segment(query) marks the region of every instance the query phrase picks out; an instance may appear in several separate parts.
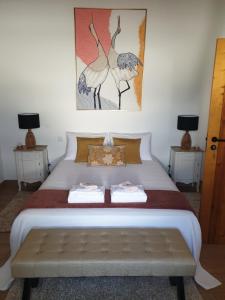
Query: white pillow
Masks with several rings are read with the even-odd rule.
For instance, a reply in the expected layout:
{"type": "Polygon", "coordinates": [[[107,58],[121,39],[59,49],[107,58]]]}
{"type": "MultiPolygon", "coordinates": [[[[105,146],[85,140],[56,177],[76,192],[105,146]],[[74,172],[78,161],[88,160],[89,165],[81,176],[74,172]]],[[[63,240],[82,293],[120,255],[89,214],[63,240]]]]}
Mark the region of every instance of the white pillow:
{"type": "Polygon", "coordinates": [[[66,136],[67,140],[66,149],[64,160],[75,160],[76,155],[77,151],[77,142],[76,137],[87,137],[92,138],[105,137],[104,142],[103,144],[105,145],[109,143],[109,135],[106,133],[90,133],[72,132],[66,132],[66,136]]]}
{"type": "Polygon", "coordinates": [[[113,143],[113,137],[116,138],[121,138],[136,139],[141,138],[140,150],[140,154],[141,160],[152,160],[151,151],[151,133],[149,132],[145,132],[147,133],[110,133],[111,139],[111,143],[113,143]]]}

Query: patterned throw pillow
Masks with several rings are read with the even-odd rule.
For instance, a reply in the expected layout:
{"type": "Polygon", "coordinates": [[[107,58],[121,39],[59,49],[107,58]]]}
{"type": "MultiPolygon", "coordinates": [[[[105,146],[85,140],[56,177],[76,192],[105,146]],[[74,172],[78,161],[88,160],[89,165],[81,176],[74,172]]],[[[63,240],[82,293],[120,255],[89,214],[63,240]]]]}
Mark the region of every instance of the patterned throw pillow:
{"type": "Polygon", "coordinates": [[[124,161],[124,154],[125,146],[98,146],[90,145],[88,146],[89,150],[88,163],[92,166],[104,166],[102,165],[109,166],[122,166],[125,164],[124,161]]]}

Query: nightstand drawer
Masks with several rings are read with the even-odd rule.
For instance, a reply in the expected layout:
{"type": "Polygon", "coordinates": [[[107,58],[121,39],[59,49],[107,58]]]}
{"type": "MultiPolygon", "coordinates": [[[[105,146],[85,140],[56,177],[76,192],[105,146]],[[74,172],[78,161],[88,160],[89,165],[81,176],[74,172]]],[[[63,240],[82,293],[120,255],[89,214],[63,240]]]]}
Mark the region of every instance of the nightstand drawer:
{"type": "Polygon", "coordinates": [[[179,160],[184,161],[184,160],[187,161],[191,161],[195,160],[196,155],[195,154],[195,153],[178,152],[176,155],[176,160],[179,161],[177,160],[181,161],[179,160]]]}

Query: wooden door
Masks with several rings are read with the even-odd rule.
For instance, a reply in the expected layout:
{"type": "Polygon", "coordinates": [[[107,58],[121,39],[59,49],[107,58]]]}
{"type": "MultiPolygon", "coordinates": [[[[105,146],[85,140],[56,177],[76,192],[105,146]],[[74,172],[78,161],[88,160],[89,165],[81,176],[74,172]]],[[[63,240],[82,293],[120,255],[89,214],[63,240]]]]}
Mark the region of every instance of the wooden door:
{"type": "Polygon", "coordinates": [[[217,156],[215,176],[213,195],[212,215],[211,220],[209,232],[209,242],[221,243],[225,244],[225,96],[224,98],[222,111],[221,122],[220,132],[219,139],[222,141],[215,142],[218,144],[217,149],[217,156]]]}
{"type": "Polygon", "coordinates": [[[225,243],[225,142],[216,141],[216,139],[225,139],[225,84],[225,39],[218,39],[217,42],[213,77],[212,84],[211,98],[206,148],[202,192],[200,210],[200,222],[202,230],[203,240],[204,242],[225,243]]]}

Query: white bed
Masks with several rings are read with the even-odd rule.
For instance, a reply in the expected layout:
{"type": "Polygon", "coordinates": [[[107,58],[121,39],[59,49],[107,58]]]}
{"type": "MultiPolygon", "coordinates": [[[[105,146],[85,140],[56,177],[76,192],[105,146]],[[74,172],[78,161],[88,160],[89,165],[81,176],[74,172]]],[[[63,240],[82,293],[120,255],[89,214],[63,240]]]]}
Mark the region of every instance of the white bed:
{"type": "MultiPolygon", "coordinates": [[[[11,257],[0,269],[0,289],[3,290],[8,288],[12,280],[10,272],[10,259],[14,256],[30,229],[36,227],[138,227],[157,227],[178,228],[182,234],[197,263],[197,269],[195,279],[200,285],[206,288],[211,288],[217,286],[219,282],[202,268],[199,261],[201,246],[201,232],[199,223],[195,215],[190,211],[166,209],[150,209],[106,208],[102,209],[98,208],[82,209],[65,208],[67,209],[28,209],[21,212],[14,221],[10,237],[11,257]]],[[[69,189],[75,184],[82,182],[104,185],[107,189],[112,184],[117,184],[123,181],[129,180],[136,184],[143,184],[145,189],[164,190],[177,190],[177,188],[157,161],[152,160],[146,161],[139,165],[128,165],[125,167],[90,167],[85,163],[75,163],[71,160],[62,160],[56,167],[52,173],[42,185],[40,189],[69,189]]]]}
{"type": "Polygon", "coordinates": [[[116,167],[104,166],[88,166],[87,163],[75,163],[71,160],[62,160],[55,168],[53,172],[42,185],[39,189],[70,189],[74,184],[78,184],[81,182],[87,182],[93,184],[103,185],[107,188],[114,184],[118,184],[124,181],[130,181],[136,184],[142,184],[145,189],[164,190],[177,190],[175,185],[161,166],[156,160],[151,160],[145,161],[141,164],[129,164],[125,166],[116,167]]]}

